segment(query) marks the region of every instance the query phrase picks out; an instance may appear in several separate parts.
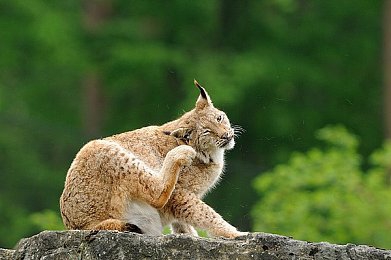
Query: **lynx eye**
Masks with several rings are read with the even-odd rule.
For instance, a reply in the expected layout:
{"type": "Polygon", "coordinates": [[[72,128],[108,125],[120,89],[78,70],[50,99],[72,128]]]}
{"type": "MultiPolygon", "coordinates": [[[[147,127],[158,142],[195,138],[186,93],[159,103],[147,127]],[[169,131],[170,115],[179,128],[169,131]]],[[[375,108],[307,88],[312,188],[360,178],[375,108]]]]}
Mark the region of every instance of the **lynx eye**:
{"type": "Polygon", "coordinates": [[[220,124],[221,123],[224,117],[223,115],[219,115],[217,118],[217,120],[220,124]]]}

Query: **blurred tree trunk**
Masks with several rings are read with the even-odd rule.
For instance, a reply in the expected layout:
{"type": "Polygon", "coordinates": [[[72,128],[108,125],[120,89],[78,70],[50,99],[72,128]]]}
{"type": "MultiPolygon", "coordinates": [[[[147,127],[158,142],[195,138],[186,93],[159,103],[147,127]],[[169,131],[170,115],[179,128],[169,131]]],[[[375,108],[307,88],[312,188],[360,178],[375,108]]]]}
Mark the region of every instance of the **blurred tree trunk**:
{"type": "Polygon", "coordinates": [[[238,33],[247,31],[246,27],[242,28],[244,23],[245,25],[249,17],[248,16],[249,1],[247,0],[238,1],[232,0],[220,0],[219,26],[219,32],[217,40],[218,47],[236,46],[239,44],[241,45],[244,40],[245,42],[247,38],[242,35],[238,34],[238,33]]]}
{"type": "Polygon", "coordinates": [[[104,99],[101,90],[102,86],[101,84],[101,80],[96,72],[87,72],[84,76],[82,84],[83,93],[83,100],[82,98],[83,106],[83,129],[84,135],[88,138],[98,137],[102,131],[102,115],[104,112],[104,99]]]}
{"type": "Polygon", "coordinates": [[[224,46],[224,44],[226,40],[232,32],[233,26],[234,28],[234,23],[236,18],[235,13],[237,9],[236,6],[236,1],[230,0],[221,0],[220,3],[220,32],[218,41],[219,45],[220,46],[224,46]]]}
{"type": "MultiPolygon", "coordinates": [[[[384,64],[384,68],[383,72],[384,76],[384,114],[385,130],[385,134],[387,139],[391,139],[391,0],[386,0],[384,3],[383,32],[384,30],[384,43],[383,47],[384,49],[383,54],[384,64]]],[[[391,183],[391,169],[388,169],[388,183],[391,183]]]]}
{"type": "Polygon", "coordinates": [[[89,43],[97,40],[100,30],[108,18],[111,13],[111,1],[107,0],[85,0],[84,3],[82,17],[83,26],[89,42],[87,44],[88,52],[91,54],[92,60],[90,61],[93,69],[86,72],[82,80],[83,108],[82,115],[84,134],[88,137],[96,137],[101,135],[104,110],[104,98],[102,94],[102,89],[103,83],[96,68],[97,66],[97,62],[94,58],[98,50],[93,48],[94,44],[89,43]]]}

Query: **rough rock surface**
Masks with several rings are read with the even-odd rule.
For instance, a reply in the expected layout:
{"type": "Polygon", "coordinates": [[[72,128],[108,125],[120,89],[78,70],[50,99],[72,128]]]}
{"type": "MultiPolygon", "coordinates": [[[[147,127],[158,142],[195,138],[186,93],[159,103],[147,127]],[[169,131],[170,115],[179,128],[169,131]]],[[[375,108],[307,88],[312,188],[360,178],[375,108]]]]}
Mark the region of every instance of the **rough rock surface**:
{"type": "Polygon", "coordinates": [[[263,233],[253,233],[233,240],[223,239],[211,239],[199,238],[183,235],[171,235],[154,237],[130,233],[125,233],[106,231],[46,231],[32,237],[21,240],[14,250],[0,249],[0,259],[89,259],[173,259],[177,260],[182,259],[297,259],[391,259],[391,250],[384,250],[362,245],[337,245],[326,243],[311,243],[292,239],[287,237],[263,233]]]}
{"type": "Polygon", "coordinates": [[[14,250],[12,250],[4,249],[0,248],[0,258],[1,260],[4,259],[13,259],[14,250]]]}

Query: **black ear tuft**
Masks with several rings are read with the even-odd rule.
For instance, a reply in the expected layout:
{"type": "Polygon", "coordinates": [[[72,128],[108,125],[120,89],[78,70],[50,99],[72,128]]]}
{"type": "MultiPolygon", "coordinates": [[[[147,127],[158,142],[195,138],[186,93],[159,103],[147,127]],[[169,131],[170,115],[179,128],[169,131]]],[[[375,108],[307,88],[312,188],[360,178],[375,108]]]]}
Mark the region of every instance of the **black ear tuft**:
{"type": "Polygon", "coordinates": [[[194,83],[195,85],[200,91],[201,96],[205,99],[208,99],[207,95],[204,88],[194,79],[194,83]]]}

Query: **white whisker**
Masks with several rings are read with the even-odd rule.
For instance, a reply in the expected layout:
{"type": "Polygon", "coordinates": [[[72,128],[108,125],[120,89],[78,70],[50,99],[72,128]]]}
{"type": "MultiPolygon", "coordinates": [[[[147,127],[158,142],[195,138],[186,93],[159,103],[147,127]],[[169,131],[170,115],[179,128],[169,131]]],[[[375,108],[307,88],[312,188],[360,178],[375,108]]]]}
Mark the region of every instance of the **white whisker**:
{"type": "Polygon", "coordinates": [[[232,129],[234,130],[234,136],[237,137],[239,136],[246,131],[244,128],[239,125],[232,125],[232,129]]]}

